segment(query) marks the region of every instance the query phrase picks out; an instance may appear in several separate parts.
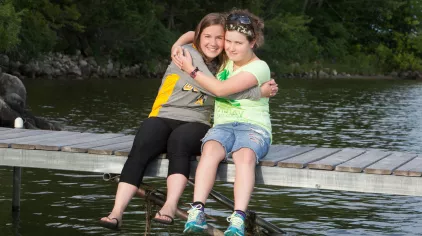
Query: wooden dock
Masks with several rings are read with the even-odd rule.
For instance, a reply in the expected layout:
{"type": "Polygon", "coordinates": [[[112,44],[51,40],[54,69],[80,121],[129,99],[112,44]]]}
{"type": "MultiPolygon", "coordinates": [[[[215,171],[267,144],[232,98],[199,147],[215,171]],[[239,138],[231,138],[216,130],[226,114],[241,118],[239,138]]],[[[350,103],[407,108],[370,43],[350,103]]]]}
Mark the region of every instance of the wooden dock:
{"type": "MultiPolygon", "coordinates": [[[[263,160],[256,169],[256,183],[267,185],[324,189],[365,192],[422,196],[422,154],[406,153],[374,149],[338,148],[318,148],[302,146],[273,145],[269,153],[263,160]]],[[[82,133],[78,132],[34,130],[0,128],[0,166],[24,167],[107,173],[120,173],[131,147],[134,136],[130,135],[108,133],[104,134],[82,133]]],[[[163,153],[156,161],[152,163],[146,174],[149,176],[166,177],[168,165],[168,161],[163,153]]],[[[234,182],[234,165],[229,163],[219,165],[218,181],[234,182]]],[[[193,157],[191,177],[193,177],[197,162],[193,157]]]]}

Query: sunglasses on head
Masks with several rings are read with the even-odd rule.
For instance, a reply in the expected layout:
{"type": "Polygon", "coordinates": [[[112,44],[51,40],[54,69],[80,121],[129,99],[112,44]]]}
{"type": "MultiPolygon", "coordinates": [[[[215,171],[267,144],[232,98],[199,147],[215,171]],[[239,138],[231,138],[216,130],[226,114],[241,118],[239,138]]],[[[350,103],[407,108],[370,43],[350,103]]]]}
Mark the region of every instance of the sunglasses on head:
{"type": "Polygon", "coordinates": [[[227,21],[238,21],[242,24],[251,24],[251,21],[249,17],[244,15],[234,14],[230,14],[227,19],[229,20],[227,21]]]}

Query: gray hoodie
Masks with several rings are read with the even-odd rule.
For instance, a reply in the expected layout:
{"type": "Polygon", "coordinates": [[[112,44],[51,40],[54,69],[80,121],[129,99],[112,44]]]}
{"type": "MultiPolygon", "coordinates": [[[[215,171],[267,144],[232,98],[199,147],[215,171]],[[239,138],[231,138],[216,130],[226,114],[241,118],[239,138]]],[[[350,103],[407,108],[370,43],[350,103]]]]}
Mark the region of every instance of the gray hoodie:
{"type": "MultiPolygon", "coordinates": [[[[159,117],[190,122],[198,122],[210,125],[211,113],[214,107],[214,95],[202,87],[189,75],[181,70],[172,62],[171,62],[165,73],[151,112],[149,117],[159,117]]],[[[191,45],[184,45],[183,48],[186,48],[190,52],[194,66],[199,68],[199,70],[209,76],[214,76],[207,67],[200,53],[191,45]]],[[[235,100],[244,99],[258,100],[261,97],[260,88],[256,86],[247,90],[229,96],[226,98],[235,100]]]]}

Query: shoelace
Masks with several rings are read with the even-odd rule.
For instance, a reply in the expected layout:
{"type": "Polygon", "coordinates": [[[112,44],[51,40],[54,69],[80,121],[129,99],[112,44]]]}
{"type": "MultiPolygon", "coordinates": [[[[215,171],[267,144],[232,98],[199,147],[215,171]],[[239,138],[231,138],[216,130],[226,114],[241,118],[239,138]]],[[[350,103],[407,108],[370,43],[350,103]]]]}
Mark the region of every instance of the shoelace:
{"type": "Polygon", "coordinates": [[[201,208],[201,205],[199,205],[193,206],[191,203],[190,206],[191,204],[191,209],[186,212],[189,214],[188,217],[188,221],[191,220],[196,219],[197,215],[199,214],[201,208]],[[190,214],[191,212],[194,213],[195,211],[199,211],[199,212],[198,212],[195,214],[190,214]]]}
{"type": "Polygon", "coordinates": [[[237,228],[241,228],[242,225],[244,221],[241,218],[241,217],[234,215],[230,215],[232,216],[227,217],[227,221],[231,223],[231,225],[237,227],[237,228]]]}

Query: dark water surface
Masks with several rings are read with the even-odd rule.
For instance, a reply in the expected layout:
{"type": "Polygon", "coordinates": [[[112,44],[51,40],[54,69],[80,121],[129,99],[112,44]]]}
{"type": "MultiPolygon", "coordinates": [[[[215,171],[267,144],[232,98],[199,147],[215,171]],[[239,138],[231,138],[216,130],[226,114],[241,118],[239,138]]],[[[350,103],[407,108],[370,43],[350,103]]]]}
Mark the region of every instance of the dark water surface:
{"type": "MultiPolygon", "coordinates": [[[[270,101],[274,144],[307,145],[322,147],[355,147],[418,152],[422,154],[422,83],[411,81],[381,80],[279,80],[280,93],[270,101]]],[[[116,185],[102,180],[101,174],[24,168],[22,176],[22,199],[19,220],[14,222],[11,211],[12,179],[12,168],[0,166],[0,235],[143,235],[145,224],[144,200],[133,199],[124,217],[124,230],[118,233],[98,227],[96,223],[99,218],[108,214],[112,206],[116,185]]],[[[422,235],[422,197],[415,197],[282,187],[256,186],[250,208],[284,230],[302,235],[422,235]]],[[[29,106],[34,114],[62,123],[68,130],[101,133],[107,132],[133,134],[140,123],[148,114],[159,85],[160,80],[106,80],[70,81],[25,80],[29,106]]],[[[182,235],[184,220],[176,219],[175,227],[168,228],[153,224],[154,235],[182,235]]],[[[231,211],[212,201],[208,205],[213,208],[207,212],[215,216],[221,229],[227,227],[223,220],[231,211]]],[[[218,183],[216,190],[232,197],[232,184],[218,183]]],[[[166,186],[163,179],[148,178],[147,182],[162,187],[166,186]]],[[[192,187],[188,187],[181,202],[187,203],[191,200],[192,187]]]]}

